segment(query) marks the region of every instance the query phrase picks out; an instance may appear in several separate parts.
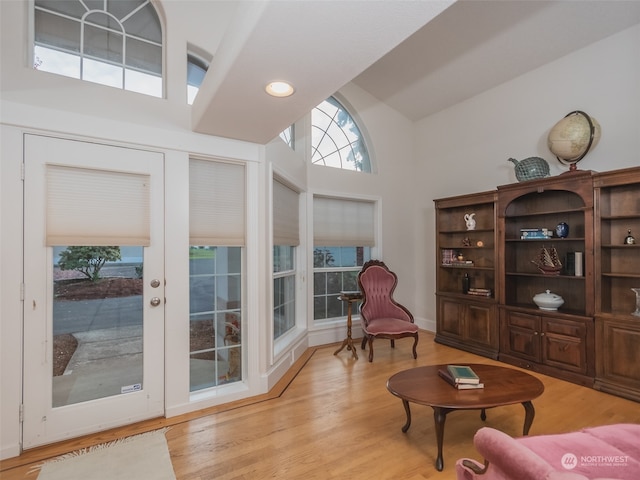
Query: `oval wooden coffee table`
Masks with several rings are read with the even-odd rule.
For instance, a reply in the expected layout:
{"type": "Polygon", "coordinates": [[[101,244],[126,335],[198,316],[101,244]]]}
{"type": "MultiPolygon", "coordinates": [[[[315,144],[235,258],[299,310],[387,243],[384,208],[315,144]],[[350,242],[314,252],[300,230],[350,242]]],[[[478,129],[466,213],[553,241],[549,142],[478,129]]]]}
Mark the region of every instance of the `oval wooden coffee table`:
{"type": "Polygon", "coordinates": [[[418,367],[402,371],[390,377],[387,383],[388,390],[402,400],[407,419],[401,431],[406,432],[411,424],[410,402],[433,407],[438,451],[435,467],[441,472],[444,467],[442,448],[443,448],[444,430],[446,416],[450,411],[480,409],[483,422],[486,418],[485,409],[519,403],[524,406],[525,412],[523,435],[527,435],[536,413],[531,401],[541,395],[545,389],[543,383],[532,375],[515,369],[483,364],[466,364],[475,371],[485,387],[481,389],[457,390],[438,375],[438,369],[446,369],[447,365],[435,365],[418,367]]]}

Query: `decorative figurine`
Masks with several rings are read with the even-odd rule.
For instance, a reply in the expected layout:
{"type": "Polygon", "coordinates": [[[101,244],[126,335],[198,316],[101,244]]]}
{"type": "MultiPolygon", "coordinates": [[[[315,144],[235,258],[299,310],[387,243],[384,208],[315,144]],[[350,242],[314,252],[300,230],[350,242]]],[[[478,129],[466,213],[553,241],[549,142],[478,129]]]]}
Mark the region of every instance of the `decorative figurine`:
{"type": "Polygon", "coordinates": [[[631,231],[629,228],[628,233],[624,240],[624,244],[627,245],[632,245],[636,243],[635,240],[635,238],[631,235],[631,231]]]}

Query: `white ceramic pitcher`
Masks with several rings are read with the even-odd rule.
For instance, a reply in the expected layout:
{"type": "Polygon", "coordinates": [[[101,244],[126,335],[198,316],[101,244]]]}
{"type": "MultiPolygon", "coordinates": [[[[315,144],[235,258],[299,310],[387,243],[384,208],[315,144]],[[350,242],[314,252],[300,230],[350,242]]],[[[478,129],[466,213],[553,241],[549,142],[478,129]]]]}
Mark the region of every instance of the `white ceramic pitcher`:
{"type": "Polygon", "coordinates": [[[466,223],[467,230],[475,230],[476,226],[476,221],[473,217],[475,216],[475,212],[470,214],[466,214],[464,215],[464,219],[466,223]]]}

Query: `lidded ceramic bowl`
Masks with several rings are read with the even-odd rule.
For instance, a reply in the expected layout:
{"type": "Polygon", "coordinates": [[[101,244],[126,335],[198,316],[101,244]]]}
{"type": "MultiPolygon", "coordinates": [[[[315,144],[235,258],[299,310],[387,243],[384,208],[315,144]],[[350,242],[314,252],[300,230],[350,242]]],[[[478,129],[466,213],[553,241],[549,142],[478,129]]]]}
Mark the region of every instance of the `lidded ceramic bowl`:
{"type": "Polygon", "coordinates": [[[564,304],[564,299],[560,296],[556,294],[550,292],[550,290],[546,290],[546,292],[536,294],[533,298],[533,300],[540,309],[545,310],[556,310],[564,304]]]}

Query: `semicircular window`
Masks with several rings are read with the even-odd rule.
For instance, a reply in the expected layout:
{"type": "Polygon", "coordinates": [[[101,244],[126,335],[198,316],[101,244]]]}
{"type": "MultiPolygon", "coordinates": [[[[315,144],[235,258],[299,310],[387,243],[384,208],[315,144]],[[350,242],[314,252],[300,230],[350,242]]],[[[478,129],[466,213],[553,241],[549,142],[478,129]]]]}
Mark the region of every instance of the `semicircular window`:
{"type": "Polygon", "coordinates": [[[368,151],[362,134],[354,119],[347,111],[340,102],[333,97],[329,98],[313,109],[311,114],[312,132],[312,143],[311,160],[313,164],[331,167],[371,173],[371,164],[368,151]]]}
{"type": "Polygon", "coordinates": [[[40,70],[158,97],[163,95],[163,71],[162,67],[163,51],[162,26],[156,10],[150,0],[105,0],[101,1],[71,0],[60,1],[46,0],[34,0],[34,68],[40,70]]]}

